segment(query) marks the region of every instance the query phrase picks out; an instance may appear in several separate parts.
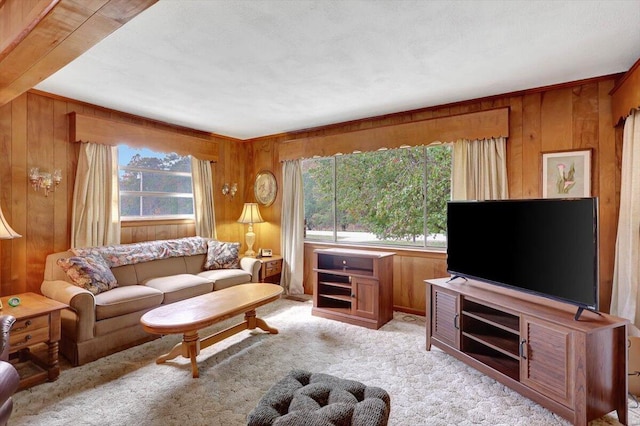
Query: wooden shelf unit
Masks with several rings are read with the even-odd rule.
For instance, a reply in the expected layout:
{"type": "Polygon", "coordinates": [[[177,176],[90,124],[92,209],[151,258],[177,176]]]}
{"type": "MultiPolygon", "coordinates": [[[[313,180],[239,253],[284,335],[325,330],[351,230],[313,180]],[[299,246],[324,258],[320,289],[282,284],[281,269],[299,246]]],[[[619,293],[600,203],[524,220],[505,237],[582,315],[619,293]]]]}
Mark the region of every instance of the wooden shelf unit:
{"type": "Polygon", "coordinates": [[[612,411],[616,411],[621,424],[627,424],[627,320],[604,314],[584,312],[578,322],[574,318],[576,307],[557,302],[547,303],[534,296],[527,300],[527,295],[474,281],[448,282],[447,278],[425,281],[427,302],[426,347],[428,351],[434,345],[577,425],[583,425],[612,411]]]}
{"type": "Polygon", "coordinates": [[[336,249],[318,249],[314,251],[314,290],[312,314],[318,316],[345,322],[374,329],[377,329],[393,318],[393,299],[392,295],[393,273],[393,259],[394,253],[362,250],[336,249]]]}

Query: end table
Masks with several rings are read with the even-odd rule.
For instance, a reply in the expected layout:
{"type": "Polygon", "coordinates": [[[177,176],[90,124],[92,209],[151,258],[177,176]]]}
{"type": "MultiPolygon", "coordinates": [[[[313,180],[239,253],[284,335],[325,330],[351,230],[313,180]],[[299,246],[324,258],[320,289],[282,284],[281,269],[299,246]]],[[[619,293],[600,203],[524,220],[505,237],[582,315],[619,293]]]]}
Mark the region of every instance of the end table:
{"type": "Polygon", "coordinates": [[[0,298],[2,302],[2,308],[0,314],[14,316],[16,320],[10,331],[10,361],[19,363],[30,361],[36,365],[40,371],[25,377],[21,376],[18,391],[48,381],[55,381],[59,376],[60,370],[58,360],[58,345],[61,335],[61,311],[69,306],[35,293],[24,293],[0,298]],[[33,346],[44,342],[47,346],[47,354],[46,359],[41,359],[29,349],[33,346]],[[10,306],[8,300],[13,297],[17,297],[21,300],[18,306],[10,306]]]}
{"type": "Polygon", "coordinates": [[[258,258],[262,264],[260,271],[260,277],[259,281],[262,283],[267,283],[280,284],[281,275],[283,258],[279,255],[272,255],[274,256],[258,258]]]}

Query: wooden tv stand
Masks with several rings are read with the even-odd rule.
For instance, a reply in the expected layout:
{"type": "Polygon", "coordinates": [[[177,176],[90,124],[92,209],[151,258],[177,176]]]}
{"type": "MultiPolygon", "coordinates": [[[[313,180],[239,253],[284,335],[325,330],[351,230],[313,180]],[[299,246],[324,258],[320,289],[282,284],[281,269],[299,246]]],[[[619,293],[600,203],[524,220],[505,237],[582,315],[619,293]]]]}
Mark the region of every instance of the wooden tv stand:
{"type": "Polygon", "coordinates": [[[527,295],[497,287],[471,280],[457,279],[451,283],[445,278],[425,281],[427,302],[426,349],[430,350],[432,344],[577,425],[584,425],[615,410],[620,423],[628,424],[627,394],[627,320],[604,314],[585,311],[577,322],[574,318],[576,308],[555,302],[543,303],[536,297],[526,300],[527,295]]]}

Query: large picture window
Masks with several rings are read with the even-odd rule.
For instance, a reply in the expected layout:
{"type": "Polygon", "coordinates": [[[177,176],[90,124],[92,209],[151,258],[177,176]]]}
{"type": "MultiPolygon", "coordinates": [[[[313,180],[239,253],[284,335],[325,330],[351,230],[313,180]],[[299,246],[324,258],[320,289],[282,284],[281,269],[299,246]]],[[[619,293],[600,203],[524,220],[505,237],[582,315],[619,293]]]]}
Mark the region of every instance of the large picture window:
{"type": "Polygon", "coordinates": [[[306,234],[306,240],[379,245],[401,245],[415,247],[446,247],[446,203],[451,199],[451,171],[452,151],[450,145],[435,145],[427,147],[415,147],[345,155],[335,157],[303,160],[303,174],[306,234]]]}
{"type": "Polygon", "coordinates": [[[194,219],[194,212],[191,161],[190,156],[183,156],[173,153],[161,153],[146,149],[135,149],[122,145],[118,147],[119,167],[120,205],[122,220],[149,219],[194,219]]]}

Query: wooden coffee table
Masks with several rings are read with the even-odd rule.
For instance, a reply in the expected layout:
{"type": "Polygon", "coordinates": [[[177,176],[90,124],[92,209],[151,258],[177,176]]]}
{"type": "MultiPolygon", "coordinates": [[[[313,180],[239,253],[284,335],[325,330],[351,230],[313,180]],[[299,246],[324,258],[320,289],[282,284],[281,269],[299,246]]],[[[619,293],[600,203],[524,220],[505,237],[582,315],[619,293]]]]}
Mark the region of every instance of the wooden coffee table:
{"type": "Polygon", "coordinates": [[[157,358],[156,363],[161,364],[180,355],[191,359],[193,378],[198,378],[199,374],[196,357],[201,350],[244,330],[259,328],[271,334],[277,334],[278,330],[267,325],[265,321],[256,317],[256,308],[274,301],[279,298],[283,290],[281,286],[272,284],[252,283],[234,286],[156,308],[144,314],[140,320],[144,330],[153,334],[183,334],[182,342],[173,347],[170,352],[157,358]],[[201,339],[198,334],[199,330],[242,313],[246,314],[243,322],[201,339]]]}

